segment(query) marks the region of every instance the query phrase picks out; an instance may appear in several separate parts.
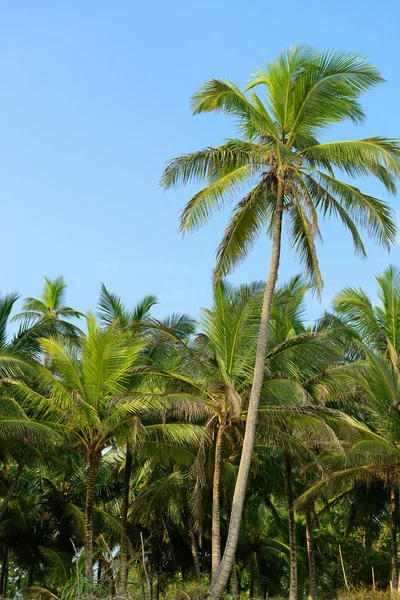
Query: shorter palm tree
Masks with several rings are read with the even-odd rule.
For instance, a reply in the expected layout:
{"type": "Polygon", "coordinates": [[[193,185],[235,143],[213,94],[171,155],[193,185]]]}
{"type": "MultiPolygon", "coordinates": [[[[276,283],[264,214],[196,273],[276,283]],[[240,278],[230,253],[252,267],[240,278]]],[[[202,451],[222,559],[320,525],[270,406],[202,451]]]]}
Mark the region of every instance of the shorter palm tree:
{"type": "Polygon", "coordinates": [[[77,338],[81,333],[78,327],[71,322],[71,319],[78,319],[84,316],[82,313],[68,306],[64,305],[65,293],[67,286],[62,276],[52,280],[45,277],[45,283],[43,293],[39,299],[31,297],[27,298],[24,303],[22,312],[14,316],[13,321],[21,321],[27,327],[31,327],[40,323],[46,325],[51,331],[52,335],[59,334],[64,335],[70,338],[77,338]]]}
{"type": "Polygon", "coordinates": [[[85,573],[88,580],[93,578],[93,507],[96,475],[100,465],[103,451],[117,440],[126,438],[132,419],[139,413],[147,409],[149,404],[144,395],[130,391],[128,387],[129,378],[141,347],[140,342],[135,344],[120,333],[117,327],[110,326],[102,331],[93,316],[87,316],[88,333],[82,337],[79,347],[67,340],[60,338],[41,339],[41,347],[49,358],[53,371],[39,365],[35,388],[18,381],[12,383],[12,392],[26,408],[62,429],[67,437],[74,440],[77,446],[84,451],[88,463],[85,522],[85,573]]]}

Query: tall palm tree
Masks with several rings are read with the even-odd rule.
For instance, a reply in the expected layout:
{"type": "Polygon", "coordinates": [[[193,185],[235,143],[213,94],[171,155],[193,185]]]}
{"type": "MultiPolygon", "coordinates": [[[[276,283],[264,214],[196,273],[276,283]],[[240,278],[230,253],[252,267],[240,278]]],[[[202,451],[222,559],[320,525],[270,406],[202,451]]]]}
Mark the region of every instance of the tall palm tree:
{"type": "Polygon", "coordinates": [[[43,366],[38,368],[37,384],[40,391],[18,381],[13,382],[11,386],[14,394],[23,405],[61,426],[66,432],[85,453],[88,464],[85,521],[85,574],[88,581],[93,579],[93,507],[96,475],[99,469],[103,451],[118,438],[125,440],[132,419],[139,413],[149,407],[145,396],[131,391],[127,385],[141,345],[121,335],[117,327],[111,325],[105,330],[100,329],[93,316],[88,316],[87,321],[88,333],[82,337],[79,347],[67,340],[60,338],[42,339],[41,344],[52,365],[52,371],[43,366]]]}
{"type": "Polygon", "coordinates": [[[307,46],[299,46],[282,53],[277,60],[255,74],[245,93],[228,80],[214,79],[204,84],[193,97],[193,114],[213,111],[226,113],[237,119],[240,137],[215,148],[209,148],[173,159],[164,171],[161,183],[166,189],[197,180],[206,180],[208,185],[190,200],[181,213],[181,232],[194,231],[239,190],[245,190],[245,195],[234,207],[233,214],[217,252],[216,277],[227,274],[246,256],[263,228],[272,235],[272,249],[269,273],[265,289],[254,376],[245,435],[226,547],[219,571],[210,592],[213,597],[219,597],[228,580],[234,560],[247,484],[257,420],[257,412],[261,393],[272,298],[278,275],[283,219],[287,218],[292,246],[319,290],[322,284],[316,253],[315,242],[320,236],[318,214],[338,217],[352,235],[356,252],[365,256],[365,249],[357,227],[364,227],[377,243],[388,246],[395,241],[395,226],[391,210],[387,204],[362,192],[336,176],[336,171],[352,176],[373,175],[391,192],[395,192],[395,183],[400,173],[400,147],[396,141],[379,137],[321,144],[317,137],[336,123],[349,120],[355,123],[361,122],[365,116],[358,99],[365,92],[383,80],[378,70],[361,56],[344,52],[320,52],[307,46]],[[266,103],[252,90],[257,86],[265,86],[266,103]]]}

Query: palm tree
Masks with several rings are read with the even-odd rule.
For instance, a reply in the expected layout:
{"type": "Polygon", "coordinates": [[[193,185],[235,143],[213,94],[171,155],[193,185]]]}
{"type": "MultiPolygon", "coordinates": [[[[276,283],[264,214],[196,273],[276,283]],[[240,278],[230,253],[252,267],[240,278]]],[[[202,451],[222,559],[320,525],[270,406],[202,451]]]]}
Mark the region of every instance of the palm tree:
{"type": "MultiPolygon", "coordinates": [[[[303,319],[305,307],[304,298],[309,287],[299,275],[276,290],[272,305],[270,335],[267,347],[264,381],[259,412],[259,427],[256,433],[256,451],[264,460],[271,461],[270,446],[277,448],[281,458],[281,469],[285,476],[287,502],[290,561],[290,580],[289,599],[297,599],[297,548],[295,510],[295,467],[321,469],[321,459],[334,453],[342,454],[345,446],[366,433],[358,422],[340,411],[320,405],[320,390],[317,384],[332,370],[336,373],[342,360],[346,337],[341,329],[318,327],[305,327],[303,319]]],[[[306,518],[307,542],[310,559],[310,589],[315,588],[315,568],[313,564],[312,535],[309,518],[306,518]]]]}
{"type": "Polygon", "coordinates": [[[395,241],[395,225],[390,208],[386,203],[368,195],[337,177],[333,169],[351,176],[372,175],[378,178],[390,192],[395,192],[395,182],[400,173],[400,148],[397,142],[379,137],[341,142],[319,143],[317,136],[336,123],[347,120],[357,123],[366,117],[357,98],[383,80],[374,66],[358,55],[344,52],[319,52],[311,47],[299,46],[284,52],[278,59],[256,74],[245,92],[227,80],[214,79],[204,84],[193,97],[193,114],[213,111],[226,113],[236,118],[241,136],[215,148],[209,148],[173,159],[164,171],[161,183],[166,189],[197,180],[206,180],[208,185],[188,202],[181,214],[181,232],[193,231],[209,219],[213,211],[218,209],[239,190],[251,188],[233,209],[233,214],[217,252],[216,276],[228,274],[246,255],[264,227],[272,237],[272,250],[269,273],[265,289],[255,368],[244,441],[226,547],[219,571],[210,592],[213,597],[220,596],[228,580],[234,560],[249,472],[263,378],[271,305],[279,268],[283,216],[287,217],[292,246],[319,290],[322,284],[316,253],[315,242],[320,236],[318,213],[339,218],[352,235],[356,252],[365,256],[365,249],[356,226],[364,227],[377,243],[388,246],[395,241]],[[267,99],[266,103],[251,89],[260,85],[266,87],[267,99]]]}
{"type": "Polygon", "coordinates": [[[211,582],[215,579],[219,568],[222,554],[221,541],[221,487],[224,462],[224,446],[227,433],[230,437],[240,421],[243,399],[250,388],[255,355],[254,351],[259,325],[262,283],[255,283],[234,288],[224,281],[219,281],[214,288],[213,306],[211,310],[203,309],[201,321],[202,341],[207,359],[203,364],[203,371],[201,375],[207,396],[207,405],[213,416],[210,425],[214,428],[215,438],[214,466],[212,491],[213,495],[212,508],[212,555],[211,582]]]}
{"type": "Polygon", "coordinates": [[[81,332],[77,326],[70,322],[71,319],[78,319],[84,316],[81,312],[64,305],[66,285],[62,276],[52,280],[46,277],[43,293],[39,299],[31,297],[26,299],[23,305],[23,311],[14,316],[13,321],[22,321],[25,326],[31,327],[38,324],[44,324],[50,329],[53,335],[58,334],[67,336],[71,339],[78,338],[81,332]]]}
{"type": "Polygon", "coordinates": [[[379,305],[374,306],[367,294],[360,288],[346,287],[334,298],[333,305],[334,310],[348,328],[358,335],[361,340],[392,363],[395,368],[399,368],[400,340],[400,268],[390,265],[381,276],[376,277],[378,288],[379,305]]]}
{"type": "MultiPolygon", "coordinates": [[[[151,295],[145,297],[131,310],[127,309],[120,297],[112,293],[102,283],[98,305],[99,320],[106,326],[115,325],[123,333],[131,337],[133,341],[137,340],[137,334],[142,333],[143,327],[140,326],[149,318],[151,309],[157,302],[156,297],[151,295]]],[[[120,564],[118,588],[121,596],[126,594],[128,575],[128,555],[129,549],[128,545],[127,524],[129,497],[129,493],[133,452],[133,434],[130,434],[126,442],[126,450],[124,466],[124,477],[121,504],[121,525],[120,548],[120,564]]]]}
{"type": "MultiPolygon", "coordinates": [[[[194,325],[192,320],[184,315],[176,315],[159,324],[150,318],[150,310],[157,302],[156,296],[150,295],[146,296],[131,310],[127,309],[120,297],[108,291],[106,287],[102,285],[98,304],[100,321],[107,326],[113,324],[126,336],[133,341],[140,339],[148,342],[140,356],[144,364],[150,362],[153,368],[157,365],[157,358],[160,344],[164,345],[161,337],[157,333],[159,327],[173,336],[182,334],[186,335],[194,333],[194,325]],[[153,350],[149,352],[151,346],[153,350]]],[[[121,504],[120,568],[119,572],[118,593],[122,596],[126,595],[129,562],[128,557],[129,544],[127,532],[127,525],[129,502],[129,491],[134,447],[137,451],[143,443],[143,438],[150,438],[156,434],[159,438],[156,447],[161,445],[165,451],[167,447],[161,440],[167,437],[174,454],[178,454],[179,444],[187,444],[192,443],[194,438],[199,442],[199,437],[203,437],[203,429],[189,424],[183,425],[154,422],[148,423],[136,417],[132,425],[132,429],[127,440],[124,464],[124,477],[121,504]]],[[[142,385],[140,374],[131,378],[130,385],[163,396],[164,408],[167,409],[168,396],[159,381],[151,390],[151,382],[146,382],[150,372],[147,366],[143,366],[145,378],[142,385]]],[[[191,551],[197,542],[192,539],[191,551]]],[[[193,529],[189,527],[193,539],[193,529]]],[[[164,361],[166,355],[161,351],[164,361]]],[[[197,553],[193,558],[197,560],[197,553]]],[[[188,521],[192,519],[189,514],[188,521]]]]}
{"type": "Polygon", "coordinates": [[[399,448],[400,430],[400,421],[398,407],[398,399],[400,391],[400,382],[396,368],[391,361],[377,354],[357,339],[356,343],[363,351],[365,359],[344,365],[331,374],[341,387],[341,394],[337,401],[343,406],[346,402],[348,414],[363,415],[364,424],[360,423],[359,429],[361,436],[355,443],[351,444],[345,459],[331,460],[325,476],[306,490],[299,500],[300,507],[306,508],[319,501],[322,497],[331,499],[327,506],[333,506],[339,501],[346,498],[362,486],[367,487],[376,482],[380,482],[386,487],[391,523],[391,551],[392,583],[393,589],[397,590],[399,573],[397,545],[398,529],[399,479],[398,475],[400,460],[399,448]]]}
{"type": "Polygon", "coordinates": [[[44,423],[31,418],[11,395],[7,383],[8,379],[31,380],[35,373],[35,364],[33,360],[38,347],[37,336],[47,334],[46,327],[22,327],[9,340],[7,330],[12,311],[18,298],[17,294],[10,294],[0,298],[0,374],[3,379],[3,384],[0,388],[1,411],[0,416],[0,458],[3,463],[5,473],[9,472],[9,481],[4,481],[5,489],[3,501],[0,507],[0,521],[4,516],[17,486],[20,477],[28,460],[31,456],[54,448],[56,444],[61,442],[62,438],[44,423]]]}
{"type": "MultiPolygon", "coordinates": [[[[355,374],[356,380],[362,388],[363,392],[372,404],[374,419],[373,425],[390,444],[389,457],[393,454],[392,444],[396,448],[400,434],[397,423],[397,391],[400,385],[399,361],[400,345],[400,270],[394,266],[390,266],[377,278],[380,306],[374,306],[368,296],[362,289],[346,288],[337,295],[333,303],[334,309],[348,327],[369,347],[364,349],[368,362],[369,377],[367,378],[355,374]],[[369,350],[376,352],[377,356],[369,350]]],[[[397,590],[399,583],[399,572],[397,542],[399,515],[399,483],[395,474],[398,461],[396,456],[389,470],[392,474],[391,479],[387,470],[385,474],[386,481],[390,488],[390,498],[392,521],[391,529],[392,533],[391,551],[392,561],[392,587],[397,590]]]]}
{"type": "MultiPolygon", "coordinates": [[[[190,339],[186,340],[174,335],[171,329],[160,329],[160,333],[170,337],[173,344],[177,344],[167,363],[163,360],[155,363],[168,379],[171,391],[180,389],[186,396],[186,402],[191,401],[196,406],[201,401],[204,405],[208,423],[206,427],[214,439],[212,467],[211,550],[211,580],[217,574],[221,558],[221,509],[223,474],[226,464],[228,447],[233,445],[228,441],[233,438],[240,438],[242,434],[236,430],[242,422],[241,412],[243,400],[250,389],[255,357],[255,350],[260,318],[263,282],[256,282],[235,288],[225,281],[220,279],[214,286],[213,304],[211,309],[203,309],[200,321],[201,329],[194,342],[190,339]]],[[[198,486],[195,491],[201,492],[198,486]]]]}
{"type": "Polygon", "coordinates": [[[133,343],[120,334],[116,326],[110,326],[104,330],[100,329],[93,316],[88,316],[87,321],[88,333],[82,337],[79,348],[68,340],[58,338],[42,339],[41,344],[52,365],[52,371],[44,367],[39,367],[37,381],[40,391],[36,391],[22,382],[16,381],[11,386],[14,394],[23,405],[40,414],[62,427],[66,432],[85,453],[88,464],[85,521],[85,574],[88,581],[93,579],[93,507],[96,475],[100,465],[103,451],[117,439],[125,439],[132,420],[136,415],[148,407],[148,402],[143,394],[138,394],[129,390],[127,384],[141,347],[139,343],[133,343]]]}

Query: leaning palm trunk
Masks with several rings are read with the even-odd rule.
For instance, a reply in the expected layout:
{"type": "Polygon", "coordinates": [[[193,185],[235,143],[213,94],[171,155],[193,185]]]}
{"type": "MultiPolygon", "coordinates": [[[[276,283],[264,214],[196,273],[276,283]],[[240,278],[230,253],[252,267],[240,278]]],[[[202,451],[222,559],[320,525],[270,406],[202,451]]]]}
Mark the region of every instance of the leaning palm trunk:
{"type": "Polygon", "coordinates": [[[283,202],[283,190],[280,184],[276,206],[271,259],[269,274],[265,289],[263,302],[252,389],[248,408],[245,432],[241,457],[234,494],[228,534],[224,554],[217,575],[209,590],[210,596],[215,599],[220,597],[228,581],[233,567],[239,534],[253,449],[258,413],[258,409],[264,373],[264,366],[269,327],[270,316],[272,300],[278,275],[281,247],[282,218],[283,202]]]}
{"type": "Polygon", "coordinates": [[[297,600],[297,550],[295,526],[293,493],[292,472],[292,465],[289,457],[285,455],[286,477],[288,512],[289,536],[290,558],[290,577],[289,600],[297,600]]]}
{"type": "Polygon", "coordinates": [[[120,545],[120,562],[119,581],[118,592],[121,597],[125,596],[127,587],[128,573],[128,546],[127,525],[127,521],[129,498],[130,479],[132,466],[132,444],[127,442],[126,449],[126,453],[124,475],[121,503],[121,522],[120,545]]]}
{"type": "Polygon", "coordinates": [[[18,465],[17,469],[13,477],[10,485],[7,491],[0,508],[0,520],[2,519],[7,510],[10,501],[12,497],[16,487],[19,478],[25,465],[26,459],[28,457],[24,457],[18,465]]]}
{"type": "Polygon", "coordinates": [[[392,570],[391,574],[392,580],[392,587],[393,593],[397,593],[398,581],[399,577],[398,554],[397,536],[398,528],[398,514],[399,494],[398,490],[392,487],[390,491],[391,505],[391,562],[392,570]]]}
{"type": "Polygon", "coordinates": [[[221,560],[221,526],[220,522],[221,504],[221,496],[220,492],[221,482],[222,458],[224,433],[225,429],[224,425],[220,422],[217,433],[215,448],[215,459],[213,481],[212,519],[212,556],[211,579],[211,584],[213,583],[219,568],[221,560]]]}
{"type": "Polygon", "coordinates": [[[309,570],[309,600],[316,600],[316,572],[315,557],[313,539],[311,517],[309,510],[306,513],[306,540],[308,556],[309,570]]]}
{"type": "MultiPolygon", "coordinates": [[[[230,577],[231,595],[235,600],[239,600],[240,596],[239,582],[237,570],[237,566],[236,557],[235,558],[230,577]]],[[[231,506],[230,504],[229,495],[225,489],[225,500],[226,518],[226,522],[228,529],[230,522],[231,506]]]]}
{"type": "Polygon", "coordinates": [[[93,581],[93,511],[95,488],[95,479],[98,468],[99,458],[97,452],[91,452],[89,459],[89,468],[87,480],[86,500],[85,521],[85,576],[88,581],[93,581]]]}

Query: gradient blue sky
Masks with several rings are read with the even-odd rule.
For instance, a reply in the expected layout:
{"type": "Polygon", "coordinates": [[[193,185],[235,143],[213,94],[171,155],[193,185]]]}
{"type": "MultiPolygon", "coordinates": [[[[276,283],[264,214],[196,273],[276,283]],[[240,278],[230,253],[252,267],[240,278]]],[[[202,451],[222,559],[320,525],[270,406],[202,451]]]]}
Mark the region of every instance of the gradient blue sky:
{"type": "MultiPolygon", "coordinates": [[[[190,116],[189,98],[199,84],[212,77],[228,77],[243,87],[251,73],[289,45],[305,43],[324,48],[343,48],[365,54],[380,68],[388,82],[367,95],[363,103],[369,119],[362,127],[343,126],[331,132],[331,138],[382,136],[400,137],[398,31],[400,8],[394,0],[284,2],[220,0],[148,2],[92,0],[63,2],[29,0],[0,3],[0,194],[2,209],[0,283],[1,293],[16,291],[23,296],[40,294],[44,274],[52,278],[62,273],[68,282],[68,304],[84,311],[95,307],[101,281],[131,305],[144,294],[155,293],[161,301],[155,312],[159,316],[174,312],[188,312],[197,317],[200,307],[210,304],[210,278],[216,248],[229,212],[219,214],[209,226],[182,240],[178,233],[178,212],[195,188],[164,193],[157,183],[168,158],[214,144],[234,133],[228,118],[212,115],[190,116]]],[[[400,245],[389,254],[369,244],[369,261],[355,259],[348,236],[332,221],[322,227],[325,243],[318,249],[325,285],[321,304],[310,297],[308,316],[313,318],[329,305],[333,294],[346,284],[362,284],[375,299],[374,275],[380,273],[389,262],[399,263],[400,245]]],[[[232,276],[233,283],[265,278],[269,259],[269,243],[262,238],[250,258],[232,276]]],[[[280,282],[300,270],[285,244],[280,282]]],[[[362,187],[371,194],[387,197],[378,184],[366,179],[362,187]]],[[[400,211],[400,199],[392,198],[393,206],[400,211]]]]}

